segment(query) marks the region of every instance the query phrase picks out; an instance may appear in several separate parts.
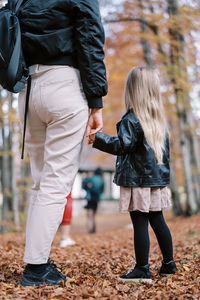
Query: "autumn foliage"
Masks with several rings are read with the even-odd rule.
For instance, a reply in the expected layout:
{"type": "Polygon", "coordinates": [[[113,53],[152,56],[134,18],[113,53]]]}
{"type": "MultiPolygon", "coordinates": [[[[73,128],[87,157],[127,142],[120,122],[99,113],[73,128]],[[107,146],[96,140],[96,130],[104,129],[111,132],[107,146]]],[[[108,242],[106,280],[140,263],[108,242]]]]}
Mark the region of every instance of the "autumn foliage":
{"type": "Polygon", "coordinates": [[[115,300],[121,299],[138,300],[143,299],[172,300],[200,299],[200,270],[200,228],[199,215],[186,219],[180,217],[172,218],[171,214],[167,212],[167,218],[170,229],[172,233],[174,244],[174,255],[178,270],[177,274],[166,277],[161,277],[158,273],[161,260],[161,255],[154,235],[151,231],[150,238],[151,238],[150,259],[150,270],[152,274],[152,284],[132,284],[122,283],[118,281],[119,275],[129,270],[132,266],[132,262],[135,261],[133,247],[133,230],[126,227],[130,222],[128,215],[104,216],[99,216],[97,220],[97,227],[98,233],[94,235],[80,234],[83,230],[84,224],[74,220],[75,228],[73,232],[73,237],[78,243],[65,249],[59,249],[59,233],[54,244],[51,258],[62,268],[63,272],[68,278],[66,284],[61,287],[57,286],[53,287],[42,286],[37,288],[28,287],[24,288],[18,286],[23,269],[24,236],[20,233],[1,235],[0,256],[1,254],[0,267],[0,298],[5,300],[14,299],[60,299],[80,300],[84,299],[115,300]],[[112,224],[109,231],[108,224],[112,224]]]}
{"type": "MultiPolygon", "coordinates": [[[[103,21],[106,33],[106,41],[105,48],[109,90],[108,96],[104,100],[104,132],[116,136],[116,124],[124,113],[123,96],[123,89],[127,74],[133,66],[144,65],[155,66],[160,72],[162,94],[168,119],[171,143],[171,168],[173,176],[171,186],[175,213],[191,215],[198,212],[200,207],[200,149],[199,94],[200,67],[199,58],[199,49],[200,7],[199,0],[188,1],[174,0],[123,0],[115,9],[115,1],[102,1],[104,7],[112,5],[112,12],[104,14],[103,21]]],[[[0,255],[0,299],[4,300],[15,299],[95,299],[110,300],[127,299],[134,300],[146,299],[169,300],[200,299],[200,222],[198,213],[189,218],[175,217],[167,213],[168,224],[172,232],[174,244],[174,256],[178,269],[177,275],[162,278],[158,274],[161,256],[155,237],[151,232],[150,268],[153,280],[152,284],[123,284],[118,281],[118,276],[132,267],[134,257],[132,231],[125,226],[131,222],[127,216],[98,217],[98,233],[92,236],[82,232],[83,223],[74,231],[73,238],[77,241],[77,245],[64,249],[59,248],[59,232],[52,249],[52,258],[61,268],[68,279],[65,285],[53,287],[42,286],[38,288],[23,288],[18,285],[23,271],[23,256],[25,239],[24,232],[1,234],[0,255]],[[109,219],[114,226],[105,227],[109,219]]],[[[13,230],[23,222],[27,206],[31,181],[27,158],[22,164],[19,159],[20,155],[21,131],[17,114],[17,101],[12,95],[0,90],[0,132],[1,136],[0,153],[1,181],[1,189],[3,196],[1,232],[5,231],[7,227],[7,221],[14,221],[13,230]]],[[[93,150],[85,145],[82,161],[82,167],[100,165],[104,167],[114,167],[115,157],[93,150]]]]}

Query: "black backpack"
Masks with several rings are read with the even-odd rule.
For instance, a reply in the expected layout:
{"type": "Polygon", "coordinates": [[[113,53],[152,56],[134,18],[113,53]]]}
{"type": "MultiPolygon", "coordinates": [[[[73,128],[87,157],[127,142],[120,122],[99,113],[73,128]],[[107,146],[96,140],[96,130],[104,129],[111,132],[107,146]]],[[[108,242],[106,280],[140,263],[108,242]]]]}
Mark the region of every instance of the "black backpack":
{"type": "Polygon", "coordinates": [[[19,20],[16,14],[23,1],[24,0],[8,0],[8,4],[4,7],[0,9],[0,85],[5,89],[11,92],[16,93],[20,92],[23,88],[25,84],[28,77],[28,71],[23,54],[21,42],[21,33],[19,20]]]}

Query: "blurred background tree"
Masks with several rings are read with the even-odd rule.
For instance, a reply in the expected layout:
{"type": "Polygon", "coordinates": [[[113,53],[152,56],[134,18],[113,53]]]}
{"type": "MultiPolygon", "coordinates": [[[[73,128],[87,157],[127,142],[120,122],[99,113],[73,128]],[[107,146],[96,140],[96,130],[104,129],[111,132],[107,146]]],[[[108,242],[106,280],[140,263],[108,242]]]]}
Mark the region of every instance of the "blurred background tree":
{"type": "MultiPolygon", "coordinates": [[[[161,83],[161,89],[168,119],[171,144],[171,183],[170,187],[172,195],[174,214],[179,215],[191,215],[200,210],[200,103],[199,99],[200,95],[199,81],[200,77],[200,49],[199,45],[200,23],[200,0],[189,1],[185,0],[100,0],[101,11],[106,34],[106,43],[105,47],[106,57],[105,61],[107,69],[109,88],[109,92],[104,102],[104,132],[116,136],[115,126],[125,111],[123,103],[123,89],[127,74],[132,67],[140,65],[146,65],[156,67],[160,73],[161,83]]],[[[5,230],[7,222],[12,221],[15,228],[20,227],[20,221],[26,211],[31,183],[29,164],[29,159],[20,160],[21,132],[17,115],[17,98],[1,88],[0,95],[0,189],[3,195],[1,209],[1,231],[5,230]]],[[[81,168],[94,167],[100,165],[107,168],[115,168],[115,157],[100,152],[85,145],[81,164],[81,168]]],[[[0,6],[6,2],[0,0],[0,6]]]]}

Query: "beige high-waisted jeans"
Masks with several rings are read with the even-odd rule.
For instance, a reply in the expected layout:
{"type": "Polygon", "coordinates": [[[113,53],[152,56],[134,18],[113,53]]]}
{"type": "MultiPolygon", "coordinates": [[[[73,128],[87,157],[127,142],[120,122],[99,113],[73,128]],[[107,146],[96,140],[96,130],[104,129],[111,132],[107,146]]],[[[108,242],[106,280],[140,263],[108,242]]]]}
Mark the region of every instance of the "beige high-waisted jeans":
{"type": "MultiPolygon", "coordinates": [[[[38,264],[46,263],[49,257],[52,242],[60,223],[61,223],[66,202],[66,197],[70,191],[79,167],[79,163],[82,145],[89,114],[88,104],[83,91],[78,70],[68,66],[55,66],[35,65],[30,67],[30,72],[32,79],[32,83],[29,104],[25,143],[30,157],[31,171],[34,182],[28,211],[26,231],[26,241],[24,259],[25,263],[38,264]]],[[[26,87],[19,93],[19,113],[22,126],[24,119],[24,113],[26,93],[26,87]]]]}

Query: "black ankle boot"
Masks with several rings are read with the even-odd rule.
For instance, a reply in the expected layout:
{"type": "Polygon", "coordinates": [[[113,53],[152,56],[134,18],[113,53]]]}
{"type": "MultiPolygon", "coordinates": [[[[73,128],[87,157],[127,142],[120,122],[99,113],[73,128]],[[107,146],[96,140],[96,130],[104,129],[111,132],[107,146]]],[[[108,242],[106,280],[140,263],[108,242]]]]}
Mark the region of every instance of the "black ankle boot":
{"type": "Polygon", "coordinates": [[[177,270],[176,264],[175,264],[174,260],[169,261],[171,262],[165,263],[163,260],[162,263],[160,270],[159,274],[160,273],[162,275],[164,275],[175,274],[177,270]]]}
{"type": "Polygon", "coordinates": [[[144,266],[137,266],[137,265],[130,271],[126,274],[120,276],[119,279],[121,281],[128,282],[132,283],[130,282],[151,282],[151,275],[149,271],[149,266],[148,264],[144,266]]]}

